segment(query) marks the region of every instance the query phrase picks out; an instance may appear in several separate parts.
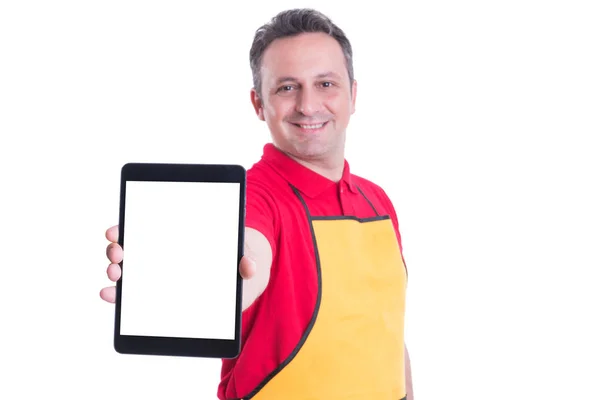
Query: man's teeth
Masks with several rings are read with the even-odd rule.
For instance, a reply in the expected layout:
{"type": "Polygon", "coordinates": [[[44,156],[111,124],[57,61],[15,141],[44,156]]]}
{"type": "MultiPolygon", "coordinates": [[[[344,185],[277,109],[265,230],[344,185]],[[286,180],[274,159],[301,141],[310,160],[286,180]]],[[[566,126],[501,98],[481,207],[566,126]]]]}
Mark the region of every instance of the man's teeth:
{"type": "Polygon", "coordinates": [[[300,124],[299,126],[304,129],[318,129],[322,127],[325,123],[320,123],[322,124],[310,125],[304,125],[300,124]]]}

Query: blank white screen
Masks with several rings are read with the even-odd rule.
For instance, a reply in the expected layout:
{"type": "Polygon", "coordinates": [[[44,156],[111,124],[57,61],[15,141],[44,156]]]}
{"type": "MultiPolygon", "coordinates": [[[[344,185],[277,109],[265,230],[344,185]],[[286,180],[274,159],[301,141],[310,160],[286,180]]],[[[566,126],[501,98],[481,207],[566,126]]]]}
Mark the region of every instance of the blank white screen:
{"type": "Polygon", "coordinates": [[[235,329],[236,282],[237,269],[240,185],[236,183],[180,182],[149,182],[127,181],[126,188],[124,230],[124,247],[121,308],[121,335],[222,339],[234,339],[235,329]]]}

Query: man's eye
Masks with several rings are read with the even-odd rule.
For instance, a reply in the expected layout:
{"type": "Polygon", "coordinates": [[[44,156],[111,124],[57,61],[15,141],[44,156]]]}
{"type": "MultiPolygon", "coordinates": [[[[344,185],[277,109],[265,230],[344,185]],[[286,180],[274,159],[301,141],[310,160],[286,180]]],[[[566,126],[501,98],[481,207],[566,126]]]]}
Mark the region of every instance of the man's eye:
{"type": "Polygon", "coordinates": [[[294,88],[290,85],[285,85],[287,86],[283,86],[278,90],[283,91],[289,91],[293,89],[294,88]]]}

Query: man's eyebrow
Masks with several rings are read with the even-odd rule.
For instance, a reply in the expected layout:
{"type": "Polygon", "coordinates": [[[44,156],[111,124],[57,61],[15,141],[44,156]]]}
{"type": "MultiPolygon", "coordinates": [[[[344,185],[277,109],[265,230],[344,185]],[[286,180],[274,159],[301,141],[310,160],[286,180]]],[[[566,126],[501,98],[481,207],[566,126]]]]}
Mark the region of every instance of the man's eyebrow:
{"type": "Polygon", "coordinates": [[[333,72],[329,71],[331,72],[327,72],[323,73],[317,75],[317,78],[328,78],[332,77],[335,78],[339,78],[339,76],[337,73],[333,72]]]}
{"type": "Polygon", "coordinates": [[[297,78],[296,78],[289,76],[285,76],[277,79],[277,84],[280,84],[284,82],[296,82],[298,81],[297,78]]]}

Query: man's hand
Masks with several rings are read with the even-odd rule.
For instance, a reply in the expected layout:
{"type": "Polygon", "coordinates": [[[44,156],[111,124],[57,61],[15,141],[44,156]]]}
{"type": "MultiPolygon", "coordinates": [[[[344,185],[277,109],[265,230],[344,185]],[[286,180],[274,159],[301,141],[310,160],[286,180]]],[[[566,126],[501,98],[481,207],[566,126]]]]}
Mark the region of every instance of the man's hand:
{"type": "MultiPolygon", "coordinates": [[[[107,247],[106,254],[110,262],[107,271],[108,278],[112,281],[115,282],[119,280],[121,276],[121,269],[119,264],[123,259],[123,250],[118,243],[118,225],[109,228],[106,232],[106,237],[110,243],[107,247]]],[[[253,277],[256,271],[256,267],[255,263],[245,256],[243,256],[239,266],[241,276],[246,280],[247,280],[253,277]]],[[[103,288],[100,292],[100,297],[104,300],[110,303],[115,303],[116,299],[116,287],[115,285],[103,288]]]]}

